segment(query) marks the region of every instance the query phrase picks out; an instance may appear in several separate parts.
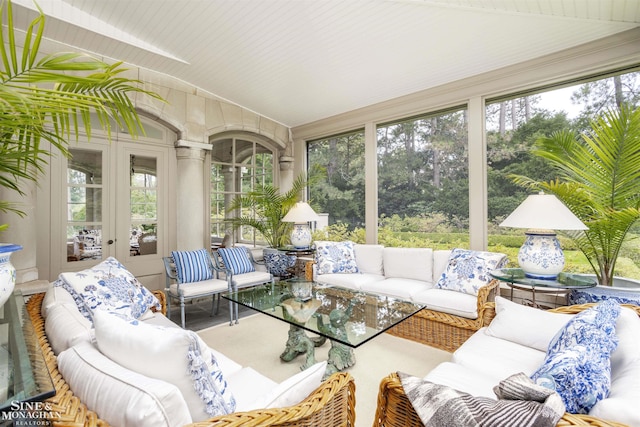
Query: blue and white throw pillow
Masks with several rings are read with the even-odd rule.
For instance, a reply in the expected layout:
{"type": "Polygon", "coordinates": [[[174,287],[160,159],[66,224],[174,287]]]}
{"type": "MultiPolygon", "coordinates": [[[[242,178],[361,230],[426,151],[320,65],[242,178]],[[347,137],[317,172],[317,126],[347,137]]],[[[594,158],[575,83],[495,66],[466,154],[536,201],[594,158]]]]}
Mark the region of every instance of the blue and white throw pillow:
{"type": "Polygon", "coordinates": [[[438,289],[444,289],[456,291],[472,295],[477,295],[480,288],[489,283],[492,279],[489,273],[493,270],[501,268],[507,263],[507,256],[501,253],[476,251],[456,248],[451,252],[446,269],[442,274],[435,286],[438,289]]]}
{"type": "Polygon", "coordinates": [[[176,268],[179,283],[189,283],[212,279],[213,277],[211,259],[207,250],[203,248],[195,251],[172,251],[171,255],[172,255],[176,268]]]}
{"type": "Polygon", "coordinates": [[[315,241],[316,252],[315,256],[317,267],[317,274],[341,274],[358,273],[359,271],[356,263],[354,247],[354,243],[350,241],[339,242],[327,241],[315,241]]]}
{"type": "Polygon", "coordinates": [[[538,384],[555,390],[561,395],[569,413],[587,414],[596,403],[608,396],[611,384],[611,370],[610,355],[616,349],[618,340],[615,334],[616,322],[620,312],[620,305],[613,300],[607,300],[595,306],[575,315],[556,335],[551,341],[543,365],[530,377],[538,384]]]}
{"type": "Polygon", "coordinates": [[[243,274],[255,271],[255,267],[249,258],[246,247],[237,247],[235,248],[221,248],[217,250],[222,259],[224,266],[234,274],[243,274]]]}
{"type": "Polygon", "coordinates": [[[160,309],[161,305],[155,296],[147,289],[114,257],[109,257],[104,261],[89,269],[77,272],[69,272],[60,274],[59,279],[55,282],[55,286],[61,286],[72,295],[80,312],[91,321],[92,315],[96,310],[102,310],[110,312],[128,321],[133,321],[141,318],[152,308],[160,309]]]}

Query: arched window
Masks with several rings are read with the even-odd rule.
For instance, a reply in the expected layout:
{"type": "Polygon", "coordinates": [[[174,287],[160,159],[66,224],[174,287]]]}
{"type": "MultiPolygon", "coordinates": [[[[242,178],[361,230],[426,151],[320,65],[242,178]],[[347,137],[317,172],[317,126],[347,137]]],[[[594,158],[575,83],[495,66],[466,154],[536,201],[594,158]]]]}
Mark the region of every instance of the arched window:
{"type": "MultiPolygon", "coordinates": [[[[231,232],[231,227],[224,220],[234,213],[228,213],[227,209],[234,197],[258,189],[264,185],[274,185],[275,178],[274,160],[276,156],[276,145],[257,135],[238,133],[213,140],[211,155],[211,172],[210,176],[211,184],[210,196],[211,222],[211,232],[212,246],[219,245],[226,234],[231,232]]],[[[248,243],[262,243],[262,236],[256,234],[255,230],[251,228],[242,228],[232,236],[234,241],[248,243]]],[[[253,215],[250,211],[242,211],[242,216],[253,215]]]]}

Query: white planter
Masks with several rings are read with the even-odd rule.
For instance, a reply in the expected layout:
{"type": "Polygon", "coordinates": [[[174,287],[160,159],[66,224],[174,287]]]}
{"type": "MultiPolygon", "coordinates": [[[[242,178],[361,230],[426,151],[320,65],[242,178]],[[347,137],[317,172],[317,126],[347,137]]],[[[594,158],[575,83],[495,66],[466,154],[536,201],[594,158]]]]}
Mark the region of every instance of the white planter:
{"type": "MultiPolygon", "coordinates": [[[[613,286],[597,286],[593,288],[572,291],[569,296],[569,304],[596,303],[606,299],[614,299],[620,303],[629,304],[640,305],[640,280],[620,277],[614,277],[613,286]]],[[[595,275],[586,275],[584,276],[595,277],[595,275]]]]}
{"type": "Polygon", "coordinates": [[[13,265],[11,264],[10,259],[11,254],[22,249],[21,245],[9,244],[0,244],[0,305],[2,307],[12,294],[15,287],[16,277],[16,271],[13,265]]]}

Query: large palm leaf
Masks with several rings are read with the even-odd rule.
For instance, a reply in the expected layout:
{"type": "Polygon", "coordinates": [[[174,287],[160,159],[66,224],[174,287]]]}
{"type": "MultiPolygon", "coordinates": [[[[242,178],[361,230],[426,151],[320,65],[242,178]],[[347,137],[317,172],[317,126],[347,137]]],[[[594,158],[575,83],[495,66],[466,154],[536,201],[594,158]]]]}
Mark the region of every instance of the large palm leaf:
{"type": "Polygon", "coordinates": [[[290,190],[284,193],[280,193],[279,189],[271,185],[266,185],[240,196],[234,197],[226,212],[238,215],[227,220],[235,230],[243,226],[251,227],[258,231],[270,247],[280,247],[286,244],[293,225],[281,220],[295,204],[308,183],[307,179],[301,174],[294,181],[290,190]]]}
{"type": "MultiPolygon", "coordinates": [[[[0,58],[2,65],[0,72],[0,186],[20,192],[19,179],[34,180],[52,152],[41,148],[42,141],[47,141],[56,151],[68,156],[68,141],[73,135],[77,140],[81,127],[90,138],[92,126],[91,115],[96,115],[102,128],[110,138],[113,125],[125,129],[134,137],[144,132],[141,122],[129,95],[138,93],[161,99],[157,94],[143,89],[140,81],[124,78],[119,75],[126,70],[119,63],[109,64],[87,55],[75,53],[61,53],[43,56],[38,52],[43,35],[45,17],[41,10],[39,16],[31,22],[21,47],[16,39],[11,0],[0,1],[3,30],[0,34],[0,58]]],[[[10,210],[21,213],[16,207],[3,201],[0,205],[0,211],[10,210]]]]}
{"type": "Polygon", "coordinates": [[[630,228],[640,217],[640,110],[625,106],[618,110],[611,110],[592,122],[590,131],[582,134],[577,140],[574,133],[565,130],[537,140],[533,153],[547,160],[558,176],[557,180],[546,182],[537,182],[521,176],[511,177],[519,184],[536,189],[541,189],[556,195],[589,229],[585,231],[569,233],[591,264],[600,283],[604,285],[612,284],[617,257],[630,228]]]}

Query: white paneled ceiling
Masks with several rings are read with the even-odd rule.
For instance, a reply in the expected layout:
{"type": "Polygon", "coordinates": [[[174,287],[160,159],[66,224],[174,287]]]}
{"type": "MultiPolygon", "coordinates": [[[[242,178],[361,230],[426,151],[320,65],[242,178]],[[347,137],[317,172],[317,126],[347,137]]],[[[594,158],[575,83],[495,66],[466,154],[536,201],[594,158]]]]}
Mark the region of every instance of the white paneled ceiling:
{"type": "MultiPolygon", "coordinates": [[[[273,0],[38,0],[47,16],[46,37],[57,42],[170,75],[288,126],[295,126],[528,60],[621,32],[640,25],[640,0],[273,0]]],[[[31,0],[13,0],[21,26],[25,26],[33,15],[25,10],[34,8],[31,0]]]]}

